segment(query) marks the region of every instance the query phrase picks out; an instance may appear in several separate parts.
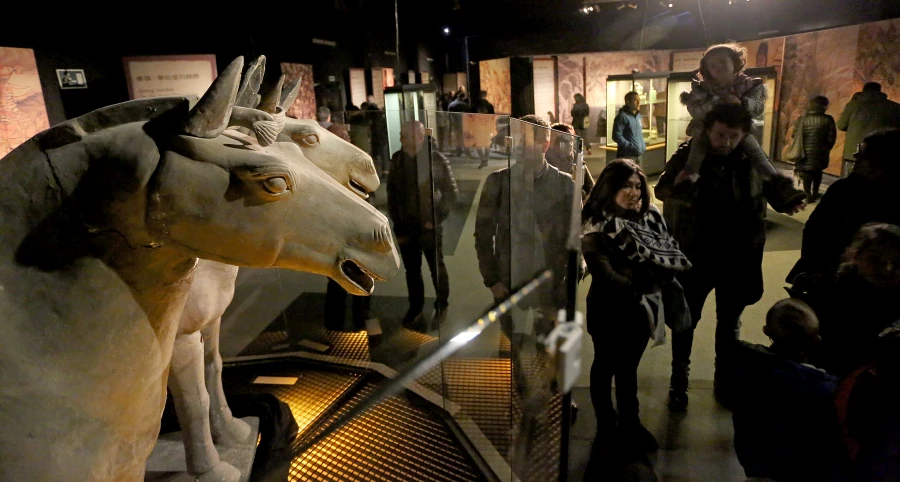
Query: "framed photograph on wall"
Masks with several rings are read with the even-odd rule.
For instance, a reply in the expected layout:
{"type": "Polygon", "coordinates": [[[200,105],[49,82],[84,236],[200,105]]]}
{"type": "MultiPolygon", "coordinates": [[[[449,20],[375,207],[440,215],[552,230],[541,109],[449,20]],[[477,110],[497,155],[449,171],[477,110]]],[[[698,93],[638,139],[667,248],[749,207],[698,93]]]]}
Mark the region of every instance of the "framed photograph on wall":
{"type": "Polygon", "coordinates": [[[57,78],[61,89],[86,89],[87,86],[86,78],[83,69],[56,69],[57,78]]]}

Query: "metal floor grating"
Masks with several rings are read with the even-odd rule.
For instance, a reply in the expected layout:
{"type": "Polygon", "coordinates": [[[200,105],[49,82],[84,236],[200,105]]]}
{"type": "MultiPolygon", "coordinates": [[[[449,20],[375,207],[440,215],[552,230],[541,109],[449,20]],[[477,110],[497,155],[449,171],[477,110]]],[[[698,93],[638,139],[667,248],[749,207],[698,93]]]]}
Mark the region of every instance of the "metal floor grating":
{"type": "MultiPolygon", "coordinates": [[[[486,480],[447,425],[427,402],[415,402],[402,395],[392,397],[347,425],[292,461],[287,481],[357,482],[362,481],[482,481],[486,480]]],[[[282,361],[226,367],[223,378],[228,393],[272,393],[290,406],[302,433],[324,429],[339,416],[352,408],[388,380],[372,373],[365,381],[360,373],[336,371],[295,360],[282,361]],[[300,378],[294,386],[253,385],[252,381],[257,375],[292,376],[300,378]],[[358,390],[339,404],[335,404],[355,385],[358,390]]]]}
{"type": "MultiPolygon", "coordinates": [[[[305,329],[298,341],[304,339],[326,344],[332,348],[323,354],[358,361],[368,361],[370,357],[369,351],[368,336],[365,331],[355,332],[341,332],[328,330],[322,327],[305,329]]],[[[288,340],[287,332],[283,330],[277,331],[267,331],[262,333],[238,354],[243,356],[270,354],[287,351],[304,351],[303,347],[282,347],[288,340]]]]}
{"type": "MultiPolygon", "coordinates": [[[[319,480],[333,482],[380,481],[485,481],[453,435],[440,419],[412,403],[404,396],[395,396],[378,405],[364,416],[350,423],[296,459],[292,464],[289,481],[319,480]]],[[[336,412],[331,416],[323,427],[357,404],[374,391],[382,381],[364,382],[364,386],[336,412]]]]}
{"type": "MultiPolygon", "coordinates": [[[[510,359],[482,358],[451,358],[428,372],[416,381],[421,384],[455,402],[476,424],[491,444],[512,466],[511,453],[513,437],[523,425],[523,402],[513,388],[511,381],[510,359]]],[[[534,455],[523,459],[525,467],[512,467],[522,481],[542,481],[558,479],[561,436],[562,398],[558,391],[545,387],[538,387],[544,390],[540,405],[546,409],[536,419],[531,433],[519,436],[523,441],[527,438],[530,444],[519,444],[519,450],[534,455]]],[[[535,380],[540,371],[546,368],[551,359],[544,355],[527,354],[520,357],[523,372],[526,379],[535,380]]]]}
{"type": "Polygon", "coordinates": [[[295,362],[279,363],[241,366],[230,368],[223,374],[224,389],[228,393],[240,394],[255,393],[270,393],[289,405],[301,433],[316,421],[342,396],[362,378],[363,374],[349,371],[331,371],[311,369],[295,362]],[[259,375],[270,376],[299,377],[297,383],[289,386],[279,385],[258,385],[251,383],[259,375]]]}

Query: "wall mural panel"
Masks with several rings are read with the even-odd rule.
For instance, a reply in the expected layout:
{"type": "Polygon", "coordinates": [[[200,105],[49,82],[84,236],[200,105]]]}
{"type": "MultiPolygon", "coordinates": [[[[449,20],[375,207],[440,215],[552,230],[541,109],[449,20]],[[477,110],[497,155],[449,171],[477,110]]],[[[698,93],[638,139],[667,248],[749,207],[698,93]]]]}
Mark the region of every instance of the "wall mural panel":
{"type": "Polygon", "coordinates": [[[287,116],[298,119],[315,119],[316,102],[313,78],[313,69],[312,65],[281,62],[281,68],[282,74],[286,76],[286,83],[300,78],[300,89],[297,97],[292,105],[287,112],[287,116]]]}
{"type": "Polygon", "coordinates": [[[585,73],[584,69],[585,61],[585,56],[583,55],[561,55],[557,57],[558,96],[559,98],[557,116],[560,122],[572,124],[571,110],[575,103],[574,98],[574,94],[579,93],[584,94],[584,87],[585,73]]]}
{"type": "MultiPolygon", "coordinates": [[[[493,104],[496,114],[509,114],[511,111],[511,87],[510,64],[509,58],[479,61],[480,80],[481,90],[486,90],[488,94],[487,99],[493,104]]],[[[474,98],[474,93],[470,93],[474,98]]]]}
{"type": "MultiPolygon", "coordinates": [[[[837,120],[853,93],[859,90],[859,85],[854,80],[855,61],[859,34],[859,26],[839,28],[788,37],[786,43],[777,134],[777,145],[776,152],[782,152],[786,145],[786,137],[789,129],[804,111],[810,98],[817,95],[823,95],[829,98],[830,102],[828,113],[837,120]]],[[[838,132],[837,143],[831,153],[831,161],[827,172],[834,174],[840,173],[844,139],[844,133],[838,132]]]]}
{"type": "Polygon", "coordinates": [[[0,47],[0,158],[33,136],[50,127],[33,50],[21,48],[0,47]]]}

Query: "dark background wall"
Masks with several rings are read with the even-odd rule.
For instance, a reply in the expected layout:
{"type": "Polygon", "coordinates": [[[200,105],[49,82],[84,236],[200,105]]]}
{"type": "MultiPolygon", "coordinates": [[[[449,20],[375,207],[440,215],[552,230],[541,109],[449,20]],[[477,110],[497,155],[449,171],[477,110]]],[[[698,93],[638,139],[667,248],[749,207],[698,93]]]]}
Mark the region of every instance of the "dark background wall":
{"type": "MultiPolygon", "coordinates": [[[[280,72],[279,62],[312,63],[316,83],[326,83],[330,77],[343,84],[348,68],[394,67],[398,81],[409,70],[428,70],[439,87],[444,72],[470,72],[470,92],[478,89],[477,61],[495,58],[615,50],[700,48],[714,42],[772,37],[890,18],[900,17],[900,0],[736,0],[732,6],[725,0],[632,0],[639,8],[616,8],[625,3],[600,0],[600,12],[586,15],[578,11],[584,0],[399,0],[400,50],[395,56],[394,0],[305,0],[293,3],[241,4],[186,3],[118,4],[82,3],[69,5],[22,2],[4,7],[4,28],[0,30],[0,46],[34,48],[51,124],[129,98],[121,57],[137,55],[216,54],[219,69],[241,54],[248,61],[261,53],[268,57],[267,82],[274,82],[280,72]],[[85,90],[60,91],[55,76],[56,68],[84,68],[89,88],[85,90]],[[312,44],[314,38],[336,42],[335,47],[312,44]],[[443,34],[443,27],[450,27],[450,35],[443,34]]],[[[526,108],[521,88],[528,88],[531,81],[514,73],[514,111],[526,108]]],[[[512,70],[531,71],[522,63],[512,70]]]]}
{"type": "Polygon", "coordinates": [[[327,83],[330,77],[343,84],[349,68],[393,67],[397,76],[410,70],[429,70],[433,78],[441,79],[447,62],[443,54],[449,41],[437,27],[422,27],[419,3],[408,0],[399,0],[400,50],[397,57],[393,0],[341,0],[305,1],[289,4],[247,5],[216,9],[213,4],[168,6],[155,3],[130,12],[113,10],[102,5],[73,7],[38,5],[17,5],[8,17],[22,20],[6,22],[0,33],[0,46],[30,48],[34,50],[51,125],[103,106],[129,100],[122,57],[145,55],[215,54],[220,71],[237,56],[244,55],[245,63],[261,54],[267,57],[266,83],[273,83],[280,74],[279,62],[312,63],[315,83],[327,83]],[[89,88],[81,90],[59,90],[55,72],[57,68],[84,69],[89,88]],[[313,38],[337,43],[334,47],[312,43],[313,38]]]}

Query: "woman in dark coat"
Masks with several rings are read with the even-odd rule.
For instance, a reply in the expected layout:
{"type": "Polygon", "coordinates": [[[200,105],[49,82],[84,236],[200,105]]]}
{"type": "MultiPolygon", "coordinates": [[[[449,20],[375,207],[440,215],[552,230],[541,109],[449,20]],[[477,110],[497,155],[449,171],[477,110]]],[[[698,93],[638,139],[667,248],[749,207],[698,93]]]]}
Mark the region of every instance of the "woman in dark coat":
{"type": "MultiPolygon", "coordinates": [[[[640,167],[629,159],[617,159],[609,164],[600,175],[583,209],[583,254],[593,280],[587,299],[587,329],[594,343],[595,356],[591,369],[591,395],[598,422],[595,450],[602,450],[600,446],[614,446],[630,455],[651,452],[657,448],[655,437],[640,423],[637,393],[637,369],[648,340],[652,338],[660,345],[665,339],[665,322],[673,326],[690,326],[690,319],[681,287],[675,279],[675,273],[690,268],[690,263],[681,252],[676,241],[670,236],[660,213],[651,201],[646,178],[640,167]],[[618,415],[611,402],[611,383],[615,376],[618,415]]],[[[616,458],[625,462],[629,459],[616,458]]]]}
{"type": "Polygon", "coordinates": [[[828,167],[831,150],[836,142],[836,129],[835,122],[832,116],[825,113],[830,102],[825,96],[816,96],[809,103],[806,113],[799,118],[794,128],[794,135],[803,135],[803,145],[804,157],[795,163],[795,169],[799,174],[803,182],[804,190],[807,196],[807,202],[815,202],[819,196],[819,189],[822,178],[822,172],[828,167]]]}

